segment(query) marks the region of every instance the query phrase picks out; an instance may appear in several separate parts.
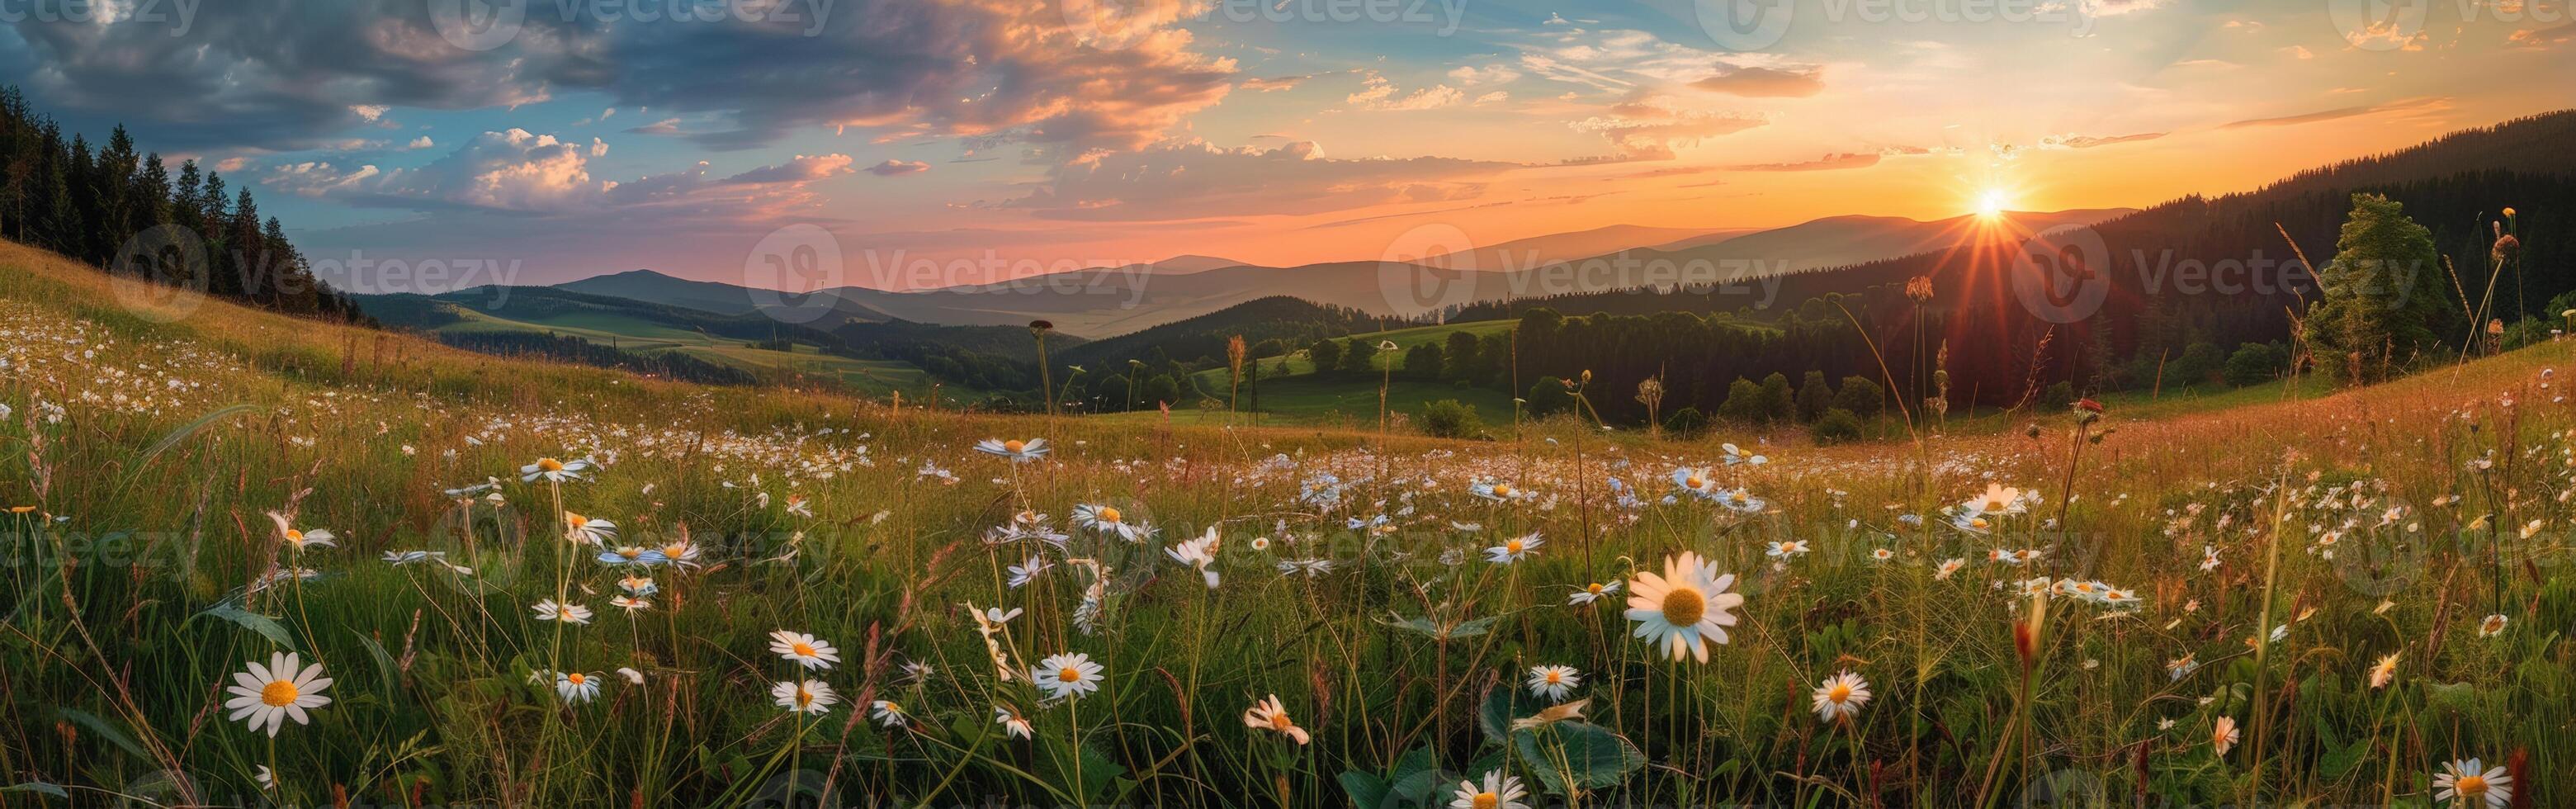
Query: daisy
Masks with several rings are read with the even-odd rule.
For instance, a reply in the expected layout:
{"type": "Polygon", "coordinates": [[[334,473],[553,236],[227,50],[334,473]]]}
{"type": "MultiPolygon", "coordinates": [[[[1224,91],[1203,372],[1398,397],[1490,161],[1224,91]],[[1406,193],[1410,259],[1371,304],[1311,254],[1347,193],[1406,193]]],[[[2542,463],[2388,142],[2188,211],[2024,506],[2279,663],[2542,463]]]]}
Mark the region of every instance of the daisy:
{"type": "Polygon", "coordinates": [[[1248,728],[1265,729],[1285,735],[1301,746],[1310,743],[1310,735],[1306,730],[1296,725],[1286,711],[1278,697],[1274,694],[1256,703],[1243,714],[1243,721],[1248,728]]]}
{"type": "Polygon", "coordinates": [[[1740,464],[1755,465],[1761,465],[1767,463],[1767,457],[1760,455],[1746,455],[1735,445],[1731,443],[1725,443],[1720,446],[1724,454],[1723,461],[1725,465],[1732,466],[1740,464]]]}
{"type": "Polygon", "coordinates": [[[1880,562],[1884,562],[1892,560],[1896,553],[1891,549],[1883,547],[1874,549],[1871,554],[1873,561],[1880,562]]]}
{"type": "Polygon", "coordinates": [[[2222,716],[2214,722],[2210,739],[2216,754],[2223,757],[2236,744],[2241,736],[2234,718],[2222,716]]]}
{"type": "Polygon", "coordinates": [[[601,675],[597,673],[587,674],[575,672],[559,674],[556,676],[555,690],[566,703],[578,704],[594,700],[598,694],[601,675]]]}
{"type": "Polygon", "coordinates": [[[1520,800],[1527,794],[1519,778],[1505,775],[1498,771],[1490,771],[1484,775],[1481,787],[1474,781],[1460,781],[1449,805],[1450,809],[1529,809],[1528,805],[1520,800]]]}
{"type": "Polygon", "coordinates": [[[574,512],[567,511],[562,514],[565,528],[565,540],[597,546],[602,546],[617,535],[617,528],[611,521],[589,518],[574,512]]]}
{"type": "Polygon", "coordinates": [[[992,607],[983,609],[983,616],[986,621],[994,625],[1006,624],[1023,614],[1023,610],[1019,608],[1004,609],[999,607],[992,607]]]}
{"type": "Polygon", "coordinates": [[[292,527],[287,516],[278,512],[272,511],[267,513],[274,523],[280,538],[286,545],[298,552],[316,548],[336,547],[336,536],[327,530],[317,529],[310,531],[302,531],[292,527]]]}
{"type": "Polygon", "coordinates": [[[620,667],[615,672],[632,685],[641,686],[645,684],[646,679],[643,673],[631,667],[620,667]]]}
{"type": "Polygon", "coordinates": [[[1482,481],[1471,484],[1469,491],[1474,496],[1491,501],[1506,502],[1518,499],[1527,499],[1533,495],[1515,487],[1508,482],[1496,480],[1497,481],[1482,481]]]}
{"type": "Polygon", "coordinates": [[[684,537],[665,544],[656,550],[667,563],[693,568],[697,566],[702,550],[684,537]]]}
{"type": "Polygon", "coordinates": [[[520,467],[523,482],[535,482],[541,479],[550,483],[583,480],[583,475],[595,466],[589,459],[578,459],[567,462],[548,457],[539,459],[534,463],[520,467]]]}
{"type": "Polygon", "coordinates": [[[784,659],[797,662],[806,668],[828,668],[841,661],[834,646],[809,634],[778,630],[770,633],[770,650],[784,659]]]}
{"type": "Polygon", "coordinates": [[[1591,583],[1569,595],[1568,600],[1569,605],[1579,605],[1591,603],[1618,591],[1620,587],[1620,583],[1616,581],[1606,583],[1600,582],[1591,583]]]}
{"type": "Polygon", "coordinates": [[[1669,477],[1677,489],[1684,493],[1703,498],[1713,498],[1719,489],[1714,477],[1708,469],[1700,467],[1682,467],[1674,470],[1669,477]]]}
{"type": "Polygon", "coordinates": [[[1714,564],[1703,562],[1697,553],[1688,551],[1667,559],[1663,576],[1641,571],[1630,584],[1629,608],[1624,615],[1638,625],[1632,633],[1657,647],[1669,647],[1674,661],[1680,661],[1686,653],[1705,663],[1708,639],[1724,645],[1729,638],[1724,627],[1735,625],[1738,619],[1730,610],[1744,603],[1742,595],[1728,592],[1734,581],[1734,575],[1717,576],[1714,564]]]}
{"type": "Polygon", "coordinates": [[[634,546],[620,546],[615,549],[602,551],[595,557],[598,562],[609,565],[634,565],[647,567],[664,563],[668,560],[657,551],[634,546]]]}
{"type": "Polygon", "coordinates": [[[1572,667],[1560,665],[1541,665],[1530,668],[1527,684],[1533,695],[1544,697],[1552,701],[1561,701],[1569,694],[1571,689],[1580,685],[1581,676],[1578,670],[1572,667]]]}
{"type": "Polygon", "coordinates": [[[383,553],[381,558],[384,562],[398,566],[422,563],[437,560],[443,557],[443,553],[423,550],[404,550],[398,551],[390,550],[383,553]]]}
{"type": "Polygon", "coordinates": [[[1006,707],[995,706],[996,722],[1004,727],[1007,735],[1027,739],[1032,738],[1033,730],[1030,722],[1018,713],[1006,707]]]}
{"type": "Polygon", "coordinates": [[[782,681],[774,684],[771,693],[775,704],[791,713],[812,714],[818,715],[827,713],[830,707],[838,702],[838,697],[829,685],[819,680],[808,679],[801,681],[782,681]]]}
{"type": "Polygon", "coordinates": [[[558,603],[552,599],[542,599],[531,607],[536,620],[555,621],[577,625],[587,625],[594,614],[586,607],[578,604],[558,603]]]}
{"type": "Polygon", "coordinates": [[[1867,682],[1858,674],[1845,670],[1823,681],[1812,693],[1812,708],[1823,722],[1849,718],[1856,715],[1872,696],[1867,682]]]}
{"type": "Polygon", "coordinates": [[[630,613],[648,609],[652,606],[652,602],[648,599],[620,595],[611,597],[611,604],[630,613]]]}
{"type": "Polygon", "coordinates": [[[658,586],[651,576],[629,575],[619,579],[618,586],[630,596],[639,597],[649,596],[658,592],[658,586]]]}
{"type": "Polygon", "coordinates": [[[1217,529],[1212,526],[1202,536],[1166,549],[1166,553],[1174,562],[1192,567],[1201,574],[1208,588],[1215,589],[1220,585],[1220,574],[1212,567],[1216,560],[1214,555],[1219,542],[1217,529]]]}
{"type": "Polygon", "coordinates": [[[887,700],[878,700],[871,703],[871,715],[882,727],[895,728],[907,726],[909,717],[904,708],[898,704],[887,700]]]}
{"type": "Polygon", "coordinates": [[[2499,809],[2510,802],[2512,795],[2510,787],[2512,780],[2504,767],[2484,768],[2480,759],[2473,758],[2463,761],[2452,761],[2445,764],[2445,772],[2436,775],[2432,783],[2437,789],[2436,800],[2453,802],[2455,807],[2474,807],[2482,799],[2488,809],[2499,809]]]}
{"type": "Polygon", "coordinates": [[[2503,614],[2492,614],[2483,619],[2480,624],[2478,631],[2480,637],[2493,637],[2504,631],[2509,620],[2503,614]]]}
{"type": "Polygon", "coordinates": [[[1743,513],[1753,513],[1763,511],[1768,505],[1767,500],[1751,495],[1747,489],[1737,488],[1718,495],[1715,499],[1722,505],[1732,510],[1743,513]]]}
{"type": "Polygon", "coordinates": [[[1490,547],[1484,550],[1489,562],[1497,564],[1509,564],[1534,554],[1545,542],[1538,534],[1534,532],[1526,535],[1505,540],[1501,545],[1490,547]]]}
{"type": "Polygon", "coordinates": [[[2392,682],[2401,653],[2391,653],[2382,657],[2370,668],[2368,676],[2369,686],[2374,689],[2382,688],[2392,682]]]}
{"type": "Polygon", "coordinates": [[[1022,587],[1031,582],[1035,576],[1049,568],[1051,564],[1041,556],[1032,554],[1023,564],[1007,566],[1007,571],[1009,575],[1008,586],[1015,588],[1022,587]]]}
{"type": "Polygon", "coordinates": [[[1016,463],[1027,463],[1045,455],[1050,449],[1046,440],[1042,438],[1024,440],[1016,439],[984,439],[975,446],[974,451],[1006,458],[1016,463]]]}
{"type": "Polygon", "coordinates": [[[1801,539],[1768,543],[1767,556],[1777,559],[1789,559],[1807,553],[1809,549],[1807,543],[1801,539]]]}
{"type": "Polygon", "coordinates": [[[1138,541],[1145,535],[1146,529],[1128,521],[1119,509],[1113,506],[1084,504],[1075,506],[1071,520],[1075,526],[1092,530],[1106,536],[1113,535],[1130,542],[1138,541]]]}
{"type": "Polygon", "coordinates": [[[234,675],[235,684],[225,689],[234,696],[224,706],[231,711],[227,719],[245,720],[250,731],[257,733],[264,727],[272,739],[288,718],[300,724],[309,724],[308,710],[328,705],[333,699],[319,694],[333,683],[332,678],[323,677],[321,664],[303,665],[295,653],[273,653],[267,665],[254,661],[245,664],[245,670],[234,675]]]}
{"type": "Polygon", "coordinates": [[[1964,567],[1966,563],[1964,558],[1953,558],[1942,561],[1939,565],[1934,576],[1935,580],[1945,580],[1950,578],[1958,571],[1964,567]]]}
{"type": "Polygon", "coordinates": [[[1984,515],[2011,516],[2023,513],[2026,509],[2021,490],[1991,483],[1983,494],[1969,499],[1960,505],[1961,512],[1973,516],[1984,515]]]}
{"type": "Polygon", "coordinates": [[[1098,690],[1098,684],[1103,678],[1103,666],[1093,662],[1083,653],[1056,654],[1044,659],[1031,670],[1031,680],[1046,692],[1050,699],[1074,698],[1098,690]]]}

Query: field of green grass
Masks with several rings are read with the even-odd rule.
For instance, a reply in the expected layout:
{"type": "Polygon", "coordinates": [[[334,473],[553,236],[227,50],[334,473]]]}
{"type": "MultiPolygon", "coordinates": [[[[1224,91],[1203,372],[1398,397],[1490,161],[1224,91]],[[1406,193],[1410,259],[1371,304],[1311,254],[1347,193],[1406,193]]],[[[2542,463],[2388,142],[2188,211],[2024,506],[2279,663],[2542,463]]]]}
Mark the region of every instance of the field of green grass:
{"type": "MultiPolygon", "coordinates": [[[[930,394],[936,380],[909,363],[896,360],[867,360],[822,353],[811,346],[799,344],[790,352],[751,347],[750,341],[722,337],[608,312],[578,311],[520,320],[458,307],[462,321],[441,327],[437,331],[470,332],[510,331],[569,336],[638,353],[670,351],[768,376],[783,374],[826,380],[859,395],[880,399],[896,391],[917,400],[930,394]]],[[[945,401],[971,401],[982,397],[978,392],[952,384],[940,386],[939,397],[945,401]]]]}
{"type": "Polygon", "coordinates": [[[1389,806],[2452,805],[2445,788],[2553,807],[2576,801],[2574,700],[2576,417],[2553,372],[2576,355],[2557,342],[2369,388],[2275,396],[2258,389],[2015,417],[2039,425],[1812,449],[1724,431],[1685,443],[1558,420],[1472,442],[1376,432],[1373,412],[1334,392],[1265,391],[1352,413],[1351,424],[962,415],[811,391],[705,387],[453,350],[431,342],[134,291],[70,261],[0,243],[0,721],[0,806],[561,806],[918,805],[1389,806]]]}

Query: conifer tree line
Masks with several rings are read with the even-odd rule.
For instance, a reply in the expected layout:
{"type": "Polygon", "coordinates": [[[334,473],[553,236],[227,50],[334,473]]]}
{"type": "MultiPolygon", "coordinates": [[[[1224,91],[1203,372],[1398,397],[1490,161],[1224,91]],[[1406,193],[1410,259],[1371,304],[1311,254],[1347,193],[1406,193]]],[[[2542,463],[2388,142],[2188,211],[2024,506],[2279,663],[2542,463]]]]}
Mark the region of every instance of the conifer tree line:
{"type": "Polygon", "coordinates": [[[47,249],[107,271],[124,273],[288,313],[359,322],[368,320],[348,297],[312,276],[306,257],[288,239],[278,218],[262,216],[250,187],[230,188],[222,176],[187,159],[173,170],[157,152],[143,153],[121,125],[112,130],[103,144],[94,144],[82,133],[67,133],[50,117],[36,112],[18,87],[0,88],[0,237],[47,249]]]}

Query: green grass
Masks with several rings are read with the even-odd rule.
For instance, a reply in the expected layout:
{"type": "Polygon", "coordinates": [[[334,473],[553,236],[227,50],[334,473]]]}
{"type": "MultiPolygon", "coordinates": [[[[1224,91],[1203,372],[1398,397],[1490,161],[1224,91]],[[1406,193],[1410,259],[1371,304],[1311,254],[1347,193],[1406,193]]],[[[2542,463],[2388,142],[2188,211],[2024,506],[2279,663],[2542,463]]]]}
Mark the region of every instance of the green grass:
{"type": "MultiPolygon", "coordinates": [[[[568,336],[639,353],[673,351],[718,364],[772,376],[782,374],[826,380],[859,395],[880,398],[897,391],[916,399],[929,395],[936,380],[912,364],[896,360],[866,360],[823,353],[811,346],[798,344],[790,352],[751,347],[750,341],[721,337],[608,312],[579,311],[526,319],[512,319],[459,307],[463,320],[435,330],[445,332],[520,332],[568,336]]],[[[944,384],[938,392],[943,400],[971,402],[983,394],[956,384],[944,384]]]]}
{"type": "Polygon", "coordinates": [[[122,795],[161,805],[736,806],[798,786],[910,805],[1377,806],[1388,783],[1432,787],[1404,803],[1442,805],[1459,779],[1574,774],[1586,805],[2024,805],[2039,783],[2098,784],[2114,805],[2427,805],[2442,761],[2525,757],[2514,786],[2534,807],[2576,803],[2576,712],[2566,627],[2576,622],[2568,467],[2576,411],[2543,386],[2576,344],[2548,344],[2375,387],[2283,401],[2245,392],[2113,406],[2096,445],[2063,413],[2038,413],[2038,440],[2011,429],[1815,449],[1773,444],[1770,464],[1699,473],[1767,502],[1750,511],[1668,494],[1673,466],[1714,464],[1727,429],[1686,444],[1552,420],[1494,442],[1441,441],[1359,427],[953,414],[800,390],[701,387],[503,357],[231,307],[122,302],[95,271],[0,243],[0,506],[0,576],[0,785],[5,806],[101,805],[122,795]],[[1680,663],[1632,637],[1623,599],[1684,551],[1733,577],[1728,641],[1680,663]],[[272,738],[226,717],[232,675],[285,649],[323,666],[332,702],[272,738]],[[654,569],[653,606],[630,615],[611,605],[622,575],[562,537],[559,507],[618,525],[609,547],[693,542],[701,567],[654,569]],[[2135,607],[2049,599],[2026,662],[2014,638],[2036,603],[2013,593],[2033,576],[2131,589],[2135,607]],[[1538,664],[1580,668],[1584,719],[1516,731],[1544,703],[1519,685],[1538,664]],[[1096,693],[1043,701],[1025,670],[1066,652],[1103,666],[1096,693]],[[1943,526],[1940,510],[1981,497],[1991,484],[2038,492],[1984,535],[1943,526]],[[1808,695],[1842,669],[1867,677],[1875,697],[1846,722],[1819,722],[1808,695]],[[771,684],[808,678],[837,689],[842,702],[801,723],[771,703],[771,684]],[[769,652],[773,630],[808,632],[836,646],[840,663],[808,670],[769,652]],[[1133,542],[1069,524],[1076,505],[1109,505],[1161,534],[1133,542]],[[606,465],[562,488],[517,477],[521,464],[588,454],[606,465]],[[1271,694],[1313,738],[1301,747],[1240,717],[1271,694]],[[1055,451],[1027,466],[972,451],[977,439],[1047,437],[1055,451]],[[603,679],[596,701],[570,704],[530,676],[547,668],[603,679]],[[288,551],[265,514],[338,534],[338,547],[288,551]],[[1213,529],[1215,587],[1165,549],[1213,529]],[[562,595],[598,613],[583,627],[535,620],[531,604],[562,595]],[[1062,546],[990,533],[1024,511],[1069,535],[1062,546]],[[1532,533],[1546,543],[1513,565],[1483,562],[1484,549],[1532,533]],[[381,560],[404,550],[437,550],[473,573],[381,560]],[[986,645],[974,609],[1021,609],[986,645]],[[314,569],[316,578],[249,589],[280,565],[314,569]],[[1595,581],[1626,588],[1591,608],[1567,600],[1595,581]],[[1033,740],[1004,736],[996,705],[1031,720],[1033,740]],[[1469,491],[1496,479],[1532,496],[1495,503],[1469,491]],[[903,706],[901,729],[866,718],[869,699],[903,706]],[[1021,588],[1005,581],[1032,554],[1054,564],[1021,588]],[[498,478],[500,502],[441,490],[498,478]],[[1334,560],[1324,575],[1281,574],[1280,561],[1334,560]],[[2244,728],[2231,751],[2207,741],[2222,718],[2244,728]],[[1985,561],[1990,551],[2044,549],[2019,567],[1985,561]],[[2387,688],[2368,685],[2372,662],[2399,655],[2387,688]],[[1766,543],[1794,539],[1809,552],[1775,559],[1766,543]]]}

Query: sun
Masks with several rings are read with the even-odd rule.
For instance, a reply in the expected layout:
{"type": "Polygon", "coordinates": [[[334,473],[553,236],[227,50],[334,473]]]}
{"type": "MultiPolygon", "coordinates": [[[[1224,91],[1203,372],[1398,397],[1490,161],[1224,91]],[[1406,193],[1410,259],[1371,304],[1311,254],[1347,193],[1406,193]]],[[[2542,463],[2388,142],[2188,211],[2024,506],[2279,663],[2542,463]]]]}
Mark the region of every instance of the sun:
{"type": "Polygon", "coordinates": [[[1999,217],[2006,211],[2009,201],[2004,191],[2000,189],[1989,188],[1979,193],[1975,203],[1977,216],[1990,219],[1999,217]]]}

